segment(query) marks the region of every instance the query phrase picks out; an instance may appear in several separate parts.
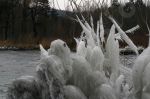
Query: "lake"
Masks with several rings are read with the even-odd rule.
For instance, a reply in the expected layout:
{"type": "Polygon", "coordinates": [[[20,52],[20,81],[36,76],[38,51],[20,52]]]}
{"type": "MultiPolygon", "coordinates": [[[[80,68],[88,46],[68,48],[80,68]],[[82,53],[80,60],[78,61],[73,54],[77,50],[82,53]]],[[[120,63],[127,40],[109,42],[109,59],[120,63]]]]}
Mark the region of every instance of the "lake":
{"type": "Polygon", "coordinates": [[[36,66],[37,66],[38,62],[40,58],[40,52],[38,51],[0,51],[0,99],[4,99],[8,84],[12,82],[14,79],[19,77],[23,75],[34,75],[36,66]]]}

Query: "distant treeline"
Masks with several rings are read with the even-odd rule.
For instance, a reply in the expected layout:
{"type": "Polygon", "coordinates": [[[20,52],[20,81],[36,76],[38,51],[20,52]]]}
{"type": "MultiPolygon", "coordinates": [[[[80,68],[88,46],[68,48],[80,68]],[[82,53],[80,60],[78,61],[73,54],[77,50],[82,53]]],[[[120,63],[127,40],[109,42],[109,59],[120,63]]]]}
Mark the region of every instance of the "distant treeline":
{"type": "MultiPolygon", "coordinates": [[[[80,16],[81,13],[84,15],[87,20],[89,20],[91,15],[93,16],[94,20],[95,28],[96,26],[96,22],[99,18],[100,14],[101,11],[105,11],[106,10],[105,6],[101,8],[103,9],[98,8],[93,11],[88,11],[80,12],[80,14],[78,11],[74,12],[65,11],[53,9],[54,8],[49,7],[48,2],[48,0],[34,0],[37,2],[32,3],[28,0],[22,0],[22,2],[19,0],[0,0],[0,46],[14,46],[24,48],[33,47],[37,47],[39,43],[42,43],[45,47],[49,47],[50,42],[55,39],[59,38],[65,40],[73,49],[75,45],[73,38],[74,36],[78,38],[78,36],[82,30],[80,26],[76,20],[76,14],[80,16]]],[[[148,25],[150,22],[149,20],[150,16],[150,8],[145,6],[141,0],[137,0],[137,2],[132,2],[132,0],[131,1],[127,3],[124,6],[118,3],[116,3],[112,4],[112,6],[108,8],[111,14],[117,21],[124,30],[130,29],[138,24],[139,24],[141,28],[136,32],[133,37],[130,33],[132,38],[136,44],[146,46],[147,44],[148,33],[145,22],[147,18],[148,25]]],[[[110,27],[112,23],[106,18],[108,17],[103,16],[104,22],[104,26],[106,34],[107,35],[109,31],[110,27]]]]}

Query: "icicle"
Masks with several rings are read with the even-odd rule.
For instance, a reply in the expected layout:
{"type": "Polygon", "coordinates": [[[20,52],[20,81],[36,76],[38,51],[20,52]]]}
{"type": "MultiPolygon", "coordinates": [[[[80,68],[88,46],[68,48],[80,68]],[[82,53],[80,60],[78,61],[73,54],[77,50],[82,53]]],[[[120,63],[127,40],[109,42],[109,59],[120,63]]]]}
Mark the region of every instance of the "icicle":
{"type": "Polygon", "coordinates": [[[90,21],[92,29],[94,29],[93,18],[91,14],[90,19],[90,21]]]}
{"type": "Polygon", "coordinates": [[[133,33],[141,27],[138,25],[124,32],[129,33],[133,33]]]}
{"type": "Polygon", "coordinates": [[[48,52],[44,49],[42,45],[40,43],[39,48],[40,46],[41,55],[41,59],[48,57],[48,52]]]}
{"type": "Polygon", "coordinates": [[[87,37],[87,42],[90,46],[94,47],[95,45],[95,43],[93,37],[91,33],[91,31],[89,31],[89,30],[81,21],[78,17],[77,15],[77,18],[81,26],[87,37]]]}
{"type": "Polygon", "coordinates": [[[84,15],[81,15],[83,20],[84,20],[85,23],[84,24],[89,31],[90,31],[94,41],[95,41],[96,44],[96,35],[94,29],[93,20],[92,15],[90,19],[91,25],[91,27],[89,24],[85,19],[83,16],[84,15]]]}
{"type": "Polygon", "coordinates": [[[86,59],[89,63],[91,60],[92,48],[91,46],[87,46],[87,50],[86,59]]]}
{"type": "Polygon", "coordinates": [[[97,22],[97,33],[96,31],[97,37],[97,44],[100,48],[100,37],[99,39],[100,35],[99,30],[100,30],[99,26],[100,24],[98,20],[97,22]]]}
{"type": "Polygon", "coordinates": [[[81,40],[79,43],[79,45],[77,47],[77,54],[85,58],[86,56],[87,48],[86,50],[85,42],[81,40]]]}
{"type": "Polygon", "coordinates": [[[81,13],[82,20],[85,21],[86,21],[83,15],[81,13]]]}
{"type": "MultiPolygon", "coordinates": [[[[140,28],[139,25],[136,26],[124,32],[127,33],[133,33],[140,28]]],[[[115,36],[116,39],[123,41],[120,35],[120,33],[116,33],[115,36]]]]}
{"type": "Polygon", "coordinates": [[[111,27],[109,35],[107,39],[106,46],[106,53],[108,57],[110,56],[111,52],[108,51],[112,48],[108,48],[111,47],[112,44],[110,44],[112,39],[113,39],[115,32],[115,26],[113,24],[112,27],[111,27]]]}
{"type": "Polygon", "coordinates": [[[94,71],[95,70],[103,71],[103,65],[104,59],[104,55],[101,49],[99,37],[99,20],[97,23],[97,41],[96,39],[97,43],[98,46],[95,46],[92,50],[90,57],[91,57],[90,60],[91,65],[94,71]]]}
{"type": "MultiPolygon", "coordinates": [[[[90,25],[88,23],[83,16],[84,15],[81,15],[82,19],[84,22],[84,24],[89,31],[92,29],[90,25]]],[[[77,17],[79,20],[78,16],[77,17]]]]}
{"type": "Polygon", "coordinates": [[[137,53],[135,54],[138,54],[138,52],[137,48],[131,40],[126,34],[120,27],[116,22],[110,15],[109,18],[112,22],[113,22],[121,36],[124,40],[131,48],[133,50],[137,53]]]}
{"type": "Polygon", "coordinates": [[[88,21],[85,21],[85,25],[92,35],[92,36],[96,43],[96,35],[94,31],[94,29],[92,29],[88,23],[86,22],[88,21]]]}
{"type": "Polygon", "coordinates": [[[102,14],[101,12],[100,21],[100,34],[101,42],[104,43],[105,42],[104,35],[104,30],[103,21],[102,14]]]}
{"type": "Polygon", "coordinates": [[[150,47],[150,29],[147,22],[146,21],[146,25],[149,33],[148,37],[149,35],[149,42],[148,46],[150,47]]]}
{"type": "Polygon", "coordinates": [[[104,55],[100,47],[99,46],[95,46],[97,47],[94,47],[92,51],[91,58],[90,57],[91,61],[91,63],[90,61],[92,68],[92,69],[96,71],[97,70],[101,72],[103,71],[104,55]]]}
{"type": "Polygon", "coordinates": [[[118,77],[119,69],[119,64],[120,66],[119,61],[119,45],[117,39],[115,42],[115,34],[114,36],[115,32],[115,27],[116,26],[112,25],[109,36],[108,37],[106,45],[106,51],[108,55],[111,65],[112,71],[112,73],[110,78],[112,82],[115,82],[118,77]]]}
{"type": "Polygon", "coordinates": [[[93,38],[93,39],[95,42],[96,44],[96,35],[94,30],[94,26],[93,28],[89,25],[87,21],[85,19],[85,23],[84,23],[86,27],[90,32],[93,38]]]}
{"type": "MultiPolygon", "coordinates": [[[[140,28],[139,25],[136,26],[124,32],[127,33],[133,33],[140,28]]],[[[118,35],[120,33],[115,33],[118,35]]]]}
{"type": "Polygon", "coordinates": [[[76,43],[76,49],[78,47],[80,40],[79,39],[74,37],[74,39],[76,43]]]}
{"type": "Polygon", "coordinates": [[[90,36],[90,33],[86,26],[84,25],[78,17],[77,15],[77,18],[83,30],[86,34],[88,36],[90,36]]]}

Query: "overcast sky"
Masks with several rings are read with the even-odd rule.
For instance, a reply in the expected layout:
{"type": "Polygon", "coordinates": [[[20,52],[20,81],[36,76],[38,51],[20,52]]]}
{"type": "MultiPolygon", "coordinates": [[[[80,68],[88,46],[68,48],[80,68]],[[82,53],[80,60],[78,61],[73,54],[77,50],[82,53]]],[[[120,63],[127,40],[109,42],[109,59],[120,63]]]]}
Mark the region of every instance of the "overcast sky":
{"type": "MultiPolygon", "coordinates": [[[[67,5],[69,5],[69,4],[68,0],[49,0],[51,3],[52,8],[54,6],[56,7],[54,8],[65,10],[65,8],[68,6],[71,10],[71,7],[67,5]],[[52,2],[53,1],[55,2],[52,2]]],[[[122,3],[130,1],[128,0],[117,0],[122,3]]],[[[74,0],[77,1],[77,5],[80,1],[85,1],[83,2],[87,1],[89,1],[87,0],[74,0]]],[[[105,0],[105,3],[106,1],[109,5],[110,3],[110,1],[112,0],[105,0]]],[[[94,0],[95,2],[98,1],[99,1],[99,0],[94,0]]],[[[145,1],[150,1],[148,0],[142,0],[145,1]]],[[[91,3],[92,0],[89,0],[90,1],[91,3]]],[[[102,1],[104,0],[100,0],[101,1],[102,1]]],[[[135,1],[137,0],[133,0],[135,1]]]]}
{"type": "MultiPolygon", "coordinates": [[[[54,0],[49,0],[50,1],[52,5],[51,6],[55,5],[55,6],[58,10],[59,8],[65,10],[65,9],[67,6],[70,7],[71,9],[71,7],[67,5],[71,5],[70,4],[68,1],[70,0],[55,0],[53,1],[55,2],[51,2],[54,0]]],[[[78,2],[77,3],[78,5],[81,1],[86,2],[84,1],[88,1],[92,2],[89,0],[74,0],[78,2]]],[[[104,2],[108,1],[110,4],[110,0],[104,0],[106,1],[104,2]]],[[[100,1],[98,0],[94,0],[95,2],[100,1]]],[[[100,0],[101,1],[103,0],[100,0]]]]}
{"type": "MultiPolygon", "coordinates": [[[[70,7],[71,10],[71,7],[67,5],[71,5],[70,4],[68,1],[70,0],[54,0],[54,3],[53,1],[52,3],[53,0],[49,0],[51,4],[52,8],[53,6],[54,5],[58,10],[59,8],[65,10],[66,7],[70,7]]],[[[74,0],[78,2],[77,3],[78,5],[81,1],[86,2],[84,1],[89,1],[91,0],[74,0]]],[[[97,1],[99,0],[94,0],[97,1]]],[[[106,1],[108,1],[106,0],[104,0],[106,1]]],[[[102,1],[103,0],[101,0],[101,1],[102,1]]],[[[108,0],[109,1],[111,0],[108,0]]]]}

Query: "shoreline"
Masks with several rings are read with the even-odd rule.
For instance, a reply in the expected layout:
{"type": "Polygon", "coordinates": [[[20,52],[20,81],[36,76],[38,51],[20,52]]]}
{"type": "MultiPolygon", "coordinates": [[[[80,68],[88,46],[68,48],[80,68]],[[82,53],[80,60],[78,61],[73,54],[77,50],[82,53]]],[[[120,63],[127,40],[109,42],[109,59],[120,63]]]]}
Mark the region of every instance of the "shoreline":
{"type": "MultiPolygon", "coordinates": [[[[40,51],[39,46],[35,45],[37,46],[31,47],[12,47],[0,46],[0,51],[39,51],[39,49],[40,51]]],[[[126,49],[120,49],[120,55],[136,55],[136,53],[134,51],[126,49]]],[[[143,51],[143,49],[140,49],[138,51],[140,55],[143,51]]],[[[75,52],[75,49],[71,49],[72,52],[75,52]]],[[[44,49],[49,49],[47,47],[44,49]]]]}

